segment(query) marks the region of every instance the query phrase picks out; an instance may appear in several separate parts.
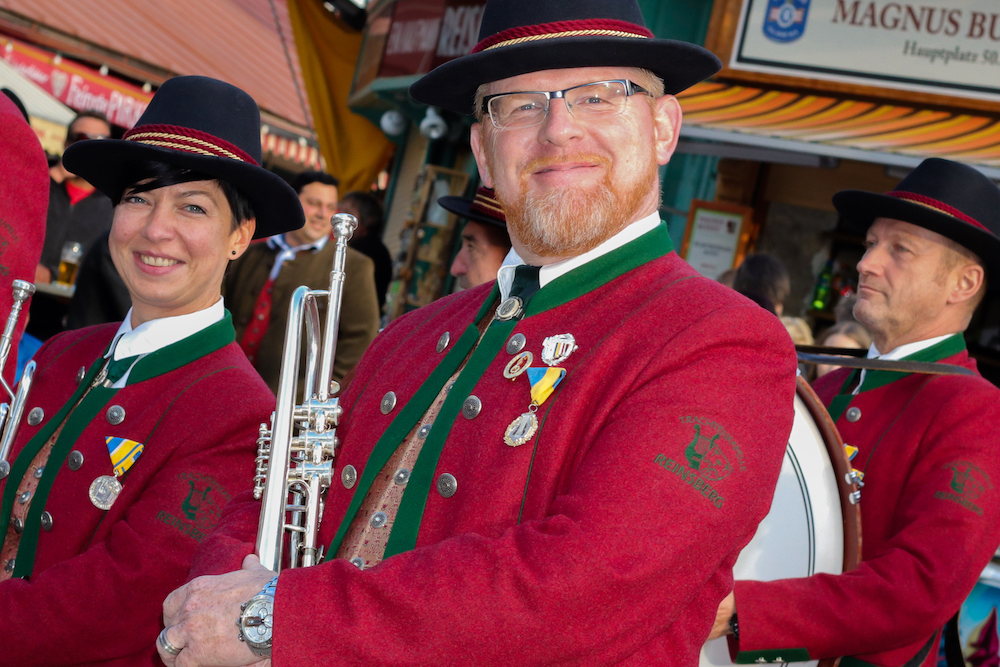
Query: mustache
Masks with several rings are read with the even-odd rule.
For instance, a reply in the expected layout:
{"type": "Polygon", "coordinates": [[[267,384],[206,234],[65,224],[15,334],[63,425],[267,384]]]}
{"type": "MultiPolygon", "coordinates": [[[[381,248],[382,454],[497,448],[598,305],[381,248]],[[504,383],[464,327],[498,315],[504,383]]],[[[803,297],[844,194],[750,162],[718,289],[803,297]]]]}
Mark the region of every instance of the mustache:
{"type": "Polygon", "coordinates": [[[522,169],[522,173],[535,173],[535,172],[564,164],[587,163],[592,163],[597,164],[606,168],[610,168],[612,162],[606,156],[594,153],[576,153],[566,155],[538,157],[528,162],[522,169]]]}

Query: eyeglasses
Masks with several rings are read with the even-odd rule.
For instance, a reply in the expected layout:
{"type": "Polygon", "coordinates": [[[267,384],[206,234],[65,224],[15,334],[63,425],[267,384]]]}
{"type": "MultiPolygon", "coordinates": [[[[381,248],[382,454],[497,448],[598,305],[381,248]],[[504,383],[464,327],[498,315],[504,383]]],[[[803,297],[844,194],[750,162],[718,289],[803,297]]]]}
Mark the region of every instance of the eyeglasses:
{"type": "Polygon", "coordinates": [[[75,143],[79,141],[88,140],[97,140],[108,139],[110,136],[103,134],[94,134],[83,132],[74,132],[68,134],[66,140],[67,145],[75,143]]]}
{"type": "Polygon", "coordinates": [[[649,94],[647,90],[627,79],[603,81],[579,85],[561,91],[541,92],[516,92],[491,95],[484,97],[482,111],[489,115],[494,126],[500,129],[524,128],[541,124],[547,116],[551,98],[563,98],[570,113],[581,119],[609,117],[621,114],[626,107],[628,97],[638,93],[649,94]]]}

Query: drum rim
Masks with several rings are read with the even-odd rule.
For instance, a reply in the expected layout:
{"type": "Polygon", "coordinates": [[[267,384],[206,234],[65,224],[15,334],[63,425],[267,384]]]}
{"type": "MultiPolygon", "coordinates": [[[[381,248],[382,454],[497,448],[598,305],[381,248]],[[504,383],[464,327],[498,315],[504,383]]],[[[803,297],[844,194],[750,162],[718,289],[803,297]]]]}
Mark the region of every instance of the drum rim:
{"type": "Polygon", "coordinates": [[[796,393],[806,407],[818,429],[827,448],[835,472],[840,498],[844,538],[843,571],[847,572],[856,568],[861,560],[861,528],[860,507],[850,502],[850,494],[858,490],[856,485],[847,483],[847,477],[852,468],[846,454],[843,441],[831,417],[815,392],[802,376],[797,376],[796,393]]]}

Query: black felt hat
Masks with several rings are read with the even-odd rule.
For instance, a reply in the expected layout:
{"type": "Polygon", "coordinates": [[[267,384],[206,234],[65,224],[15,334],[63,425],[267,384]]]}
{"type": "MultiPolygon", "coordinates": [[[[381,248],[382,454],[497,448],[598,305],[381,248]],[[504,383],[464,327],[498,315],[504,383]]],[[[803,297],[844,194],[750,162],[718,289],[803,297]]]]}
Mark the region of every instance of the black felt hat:
{"type": "Polygon", "coordinates": [[[991,282],[991,291],[1000,286],[1000,189],[989,178],[973,167],[957,162],[936,158],[925,160],[892,191],[883,194],[854,190],[840,191],[833,196],[833,203],[842,217],[845,231],[864,234],[875,220],[881,217],[899,220],[928,229],[954,241],[977,255],[983,261],[991,282]]]}
{"type": "Polygon", "coordinates": [[[479,187],[474,199],[469,199],[457,196],[445,196],[438,199],[438,204],[447,210],[469,220],[498,227],[506,230],[506,220],[502,205],[496,200],[494,190],[483,187],[479,187]]]}
{"type": "Polygon", "coordinates": [[[418,101],[463,114],[473,113],[475,93],[479,85],[540,70],[601,66],[635,67],[650,70],[664,81],[666,94],[675,94],[716,73],[722,67],[718,58],[702,47],[682,41],[658,39],[646,28],[636,0],[488,0],[483,15],[478,42],[470,54],[444,63],[413,84],[409,93],[418,101]]]}
{"type": "Polygon", "coordinates": [[[252,205],[256,219],[255,239],[301,228],[304,224],[304,214],[297,194],[281,177],[261,167],[260,114],[256,103],[247,93],[227,83],[202,76],[185,76],[167,80],[156,93],[135,127],[127,132],[121,140],[99,140],[76,142],[67,149],[62,159],[67,170],[83,178],[115,201],[126,187],[131,186],[136,164],[148,160],[159,161],[198,172],[233,185],[245,195],[252,205]]]}

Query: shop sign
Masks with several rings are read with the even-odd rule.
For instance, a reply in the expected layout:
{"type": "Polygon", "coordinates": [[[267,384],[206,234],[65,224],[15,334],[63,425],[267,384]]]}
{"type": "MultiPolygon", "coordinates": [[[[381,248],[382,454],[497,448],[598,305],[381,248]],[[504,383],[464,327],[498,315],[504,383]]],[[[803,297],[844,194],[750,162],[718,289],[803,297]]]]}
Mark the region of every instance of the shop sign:
{"type": "Polygon", "coordinates": [[[478,33],[486,0],[400,0],[395,4],[392,22],[388,35],[379,76],[388,77],[422,74],[447,61],[469,53],[478,40],[478,33]]]}
{"type": "Polygon", "coordinates": [[[937,0],[933,3],[885,0],[743,0],[730,69],[767,72],[871,86],[883,86],[938,94],[963,96],[995,101],[1000,99],[1000,4],[995,0],[937,0]]]}
{"type": "Polygon", "coordinates": [[[68,106],[78,111],[97,110],[105,113],[113,124],[127,128],[134,126],[150,101],[152,94],[128,83],[100,73],[96,70],[62,58],[58,55],[14,40],[2,39],[0,43],[0,57],[41,88],[68,106]]]}

